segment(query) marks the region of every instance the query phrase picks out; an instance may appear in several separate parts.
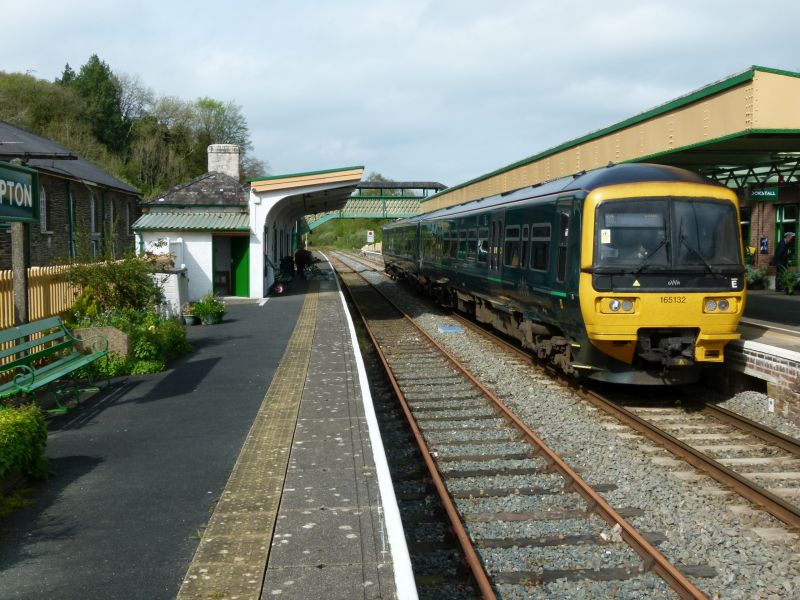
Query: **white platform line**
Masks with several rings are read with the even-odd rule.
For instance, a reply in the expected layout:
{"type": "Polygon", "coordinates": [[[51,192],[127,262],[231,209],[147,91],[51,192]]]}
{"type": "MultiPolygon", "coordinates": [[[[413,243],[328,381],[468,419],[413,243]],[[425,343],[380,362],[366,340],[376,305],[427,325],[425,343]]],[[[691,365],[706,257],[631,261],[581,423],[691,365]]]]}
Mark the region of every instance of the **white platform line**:
{"type": "MultiPolygon", "coordinates": [[[[418,596],[410,558],[395,494],[370,391],[363,359],[359,346],[354,326],[338,278],[334,277],[349,329],[358,373],[360,388],[365,411],[382,502],[393,565],[397,597],[401,600],[417,600],[418,596]]],[[[324,253],[320,252],[331,267],[330,263],[324,253]]]]}
{"type": "Polygon", "coordinates": [[[268,297],[266,298],[264,298],[259,301],[258,304],[261,308],[262,307],[271,299],[268,297]]]}

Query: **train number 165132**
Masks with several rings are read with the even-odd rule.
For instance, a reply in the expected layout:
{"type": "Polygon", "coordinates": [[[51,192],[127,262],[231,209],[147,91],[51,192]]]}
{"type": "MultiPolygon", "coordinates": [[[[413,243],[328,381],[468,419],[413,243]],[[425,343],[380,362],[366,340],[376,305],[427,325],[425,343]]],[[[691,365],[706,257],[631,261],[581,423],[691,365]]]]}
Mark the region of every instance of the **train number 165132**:
{"type": "Polygon", "coordinates": [[[686,304],[686,296],[661,296],[660,299],[661,303],[670,304],[686,304]]]}

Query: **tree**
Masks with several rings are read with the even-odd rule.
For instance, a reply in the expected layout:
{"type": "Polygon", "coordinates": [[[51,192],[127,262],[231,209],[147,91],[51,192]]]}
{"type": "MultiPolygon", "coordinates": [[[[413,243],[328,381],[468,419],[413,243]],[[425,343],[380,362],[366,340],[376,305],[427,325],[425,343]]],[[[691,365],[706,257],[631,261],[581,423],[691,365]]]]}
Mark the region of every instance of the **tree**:
{"type": "Polygon", "coordinates": [[[89,113],[93,131],[98,140],[114,152],[118,153],[124,150],[126,138],[126,128],[122,118],[121,101],[122,96],[120,83],[106,63],[100,60],[95,53],[81,68],[77,76],[72,77],[68,74],[69,64],[61,78],[61,84],[75,90],[88,101],[89,113]]]}

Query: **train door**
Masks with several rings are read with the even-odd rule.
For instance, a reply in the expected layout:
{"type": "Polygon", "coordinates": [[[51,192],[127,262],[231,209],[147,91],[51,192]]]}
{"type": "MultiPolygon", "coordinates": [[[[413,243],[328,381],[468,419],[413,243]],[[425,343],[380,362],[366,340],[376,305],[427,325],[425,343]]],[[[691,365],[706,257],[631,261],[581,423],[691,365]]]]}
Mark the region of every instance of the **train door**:
{"type": "Polygon", "coordinates": [[[490,279],[495,278],[499,281],[501,276],[502,264],[503,235],[504,233],[504,211],[492,212],[490,223],[489,232],[489,240],[488,273],[490,279]]]}
{"type": "Polygon", "coordinates": [[[578,286],[576,265],[579,260],[580,250],[580,214],[578,202],[573,198],[559,199],[556,204],[555,224],[555,249],[556,253],[555,262],[555,275],[553,279],[553,289],[558,291],[559,296],[566,297],[568,292],[572,292],[573,299],[578,286]]]}

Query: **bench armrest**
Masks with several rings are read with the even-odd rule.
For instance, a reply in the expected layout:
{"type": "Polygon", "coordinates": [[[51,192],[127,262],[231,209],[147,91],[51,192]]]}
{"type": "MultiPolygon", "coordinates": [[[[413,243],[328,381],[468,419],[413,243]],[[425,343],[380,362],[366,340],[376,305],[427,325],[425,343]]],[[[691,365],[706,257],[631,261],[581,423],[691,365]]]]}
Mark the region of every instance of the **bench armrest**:
{"type": "Polygon", "coordinates": [[[35,370],[31,367],[25,364],[21,364],[8,369],[4,369],[0,370],[0,379],[2,379],[5,375],[13,373],[15,371],[22,371],[13,376],[12,381],[19,388],[23,388],[31,384],[35,379],[35,370]],[[22,379],[26,379],[23,385],[22,379]]]}

